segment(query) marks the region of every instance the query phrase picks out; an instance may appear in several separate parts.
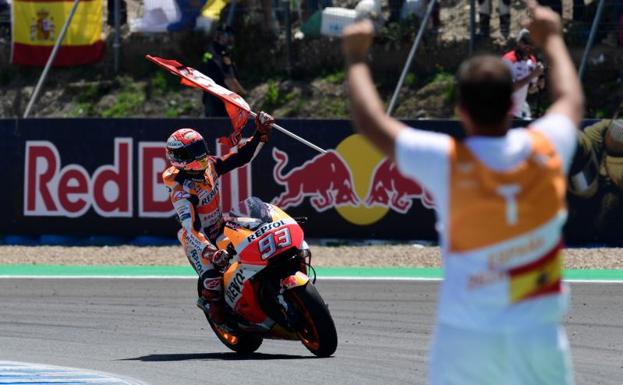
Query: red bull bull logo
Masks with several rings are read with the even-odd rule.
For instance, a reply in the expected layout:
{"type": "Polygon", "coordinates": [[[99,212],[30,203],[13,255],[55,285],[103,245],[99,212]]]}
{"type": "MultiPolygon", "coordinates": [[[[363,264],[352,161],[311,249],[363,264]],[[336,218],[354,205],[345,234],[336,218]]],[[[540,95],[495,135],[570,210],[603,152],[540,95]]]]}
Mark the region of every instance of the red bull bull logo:
{"type": "Polygon", "coordinates": [[[285,191],[273,200],[273,204],[285,209],[292,206],[298,206],[306,197],[310,197],[310,203],[316,211],[321,212],[333,207],[348,205],[356,205],[360,202],[353,189],[353,183],[349,167],[338,153],[332,150],[316,156],[302,165],[294,168],[284,175],[283,170],[288,162],[288,155],[274,147],[272,155],[277,162],[273,171],[275,181],[285,187],[285,191]]]}
{"type": "Polygon", "coordinates": [[[390,208],[398,212],[403,214],[407,213],[413,204],[413,199],[420,199],[423,205],[428,208],[434,208],[434,203],[430,194],[426,191],[416,182],[403,176],[399,171],[396,165],[387,158],[374,169],[369,192],[365,201],[366,206],[370,207],[378,205],[390,208]]]}
{"type": "Polygon", "coordinates": [[[425,208],[434,208],[432,197],[415,181],[401,175],[394,163],[381,155],[369,142],[359,135],[351,135],[343,140],[335,149],[318,155],[286,173],[284,171],[289,162],[288,155],[275,147],[271,155],[276,162],[273,172],[274,180],[284,187],[284,191],[271,202],[285,209],[298,206],[307,198],[314,209],[320,213],[333,208],[347,221],[359,225],[369,225],[379,221],[391,210],[405,215],[413,207],[413,199],[419,199],[425,208]]]}

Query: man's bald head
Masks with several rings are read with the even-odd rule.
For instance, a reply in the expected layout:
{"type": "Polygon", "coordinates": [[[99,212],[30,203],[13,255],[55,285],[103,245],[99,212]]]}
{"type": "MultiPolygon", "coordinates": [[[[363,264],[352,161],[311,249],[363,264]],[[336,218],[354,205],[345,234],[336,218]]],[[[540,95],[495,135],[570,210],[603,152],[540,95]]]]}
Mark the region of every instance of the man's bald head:
{"type": "Polygon", "coordinates": [[[513,84],[511,71],[501,58],[490,55],[482,55],[473,57],[462,63],[457,74],[458,88],[458,104],[469,116],[475,125],[482,129],[496,127],[505,122],[512,107],[513,84]]]}

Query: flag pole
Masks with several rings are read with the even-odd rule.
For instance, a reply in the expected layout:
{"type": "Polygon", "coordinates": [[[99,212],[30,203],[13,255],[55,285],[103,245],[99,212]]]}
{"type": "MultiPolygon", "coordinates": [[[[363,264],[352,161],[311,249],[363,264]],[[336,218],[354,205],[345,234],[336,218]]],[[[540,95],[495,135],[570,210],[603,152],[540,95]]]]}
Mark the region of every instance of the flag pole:
{"type": "Polygon", "coordinates": [[[50,68],[56,56],[62,42],[64,38],[68,28],[75,13],[80,0],[74,0],[73,4],[67,19],[64,24],[57,40],[56,41],[42,73],[39,79],[27,106],[24,114],[23,118],[27,118],[29,115],[33,105],[35,101],[46,78],[50,68]]]}
{"type": "MultiPolygon", "coordinates": [[[[321,153],[326,153],[326,150],[325,150],[318,146],[295,134],[284,128],[280,126],[273,122],[272,126],[273,128],[298,141],[317,151],[321,153]]],[[[256,113],[251,111],[250,113],[251,117],[255,118],[257,114],[256,113]]]]}
{"type": "MultiPolygon", "coordinates": [[[[210,78],[193,68],[184,66],[184,65],[174,60],[165,59],[149,55],[145,55],[146,59],[165,69],[174,75],[182,78],[182,84],[187,86],[204,90],[226,103],[232,104],[248,113],[251,117],[255,118],[257,114],[251,110],[247,103],[238,95],[217,84],[210,78]],[[233,95],[239,100],[231,100],[227,97],[233,95]]],[[[321,153],[325,153],[327,151],[278,125],[274,123],[270,126],[277,130],[321,153]]]]}

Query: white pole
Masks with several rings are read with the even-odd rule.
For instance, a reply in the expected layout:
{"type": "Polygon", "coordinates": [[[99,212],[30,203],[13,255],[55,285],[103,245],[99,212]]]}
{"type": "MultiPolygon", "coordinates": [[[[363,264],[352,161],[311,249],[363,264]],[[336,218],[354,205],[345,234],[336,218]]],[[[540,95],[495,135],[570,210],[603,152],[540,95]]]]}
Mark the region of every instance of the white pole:
{"type": "Polygon", "coordinates": [[[62,42],[65,36],[66,32],[75,13],[80,0],[74,0],[73,4],[68,17],[63,26],[59,36],[55,43],[55,44],[41,75],[31,97],[27,106],[23,117],[26,118],[29,116],[30,112],[35,101],[46,78],[50,68],[56,56],[62,42]]]}
{"type": "Polygon", "coordinates": [[[428,21],[432,13],[436,0],[431,0],[429,4],[425,15],[422,21],[417,35],[414,43],[411,49],[406,63],[401,74],[400,78],[393,95],[387,110],[386,115],[391,116],[401,88],[410,67],[416,51],[420,44],[424,31],[428,25],[428,21]]]}
{"type": "Polygon", "coordinates": [[[604,0],[600,0],[597,9],[595,17],[590,31],[589,36],[581,61],[580,67],[578,72],[578,76],[581,81],[584,74],[589,53],[592,48],[596,34],[598,26],[601,20],[604,7],[604,0]]]}
{"type": "MultiPolygon", "coordinates": [[[[296,140],[300,142],[321,153],[326,153],[326,150],[325,150],[318,146],[289,131],[286,129],[274,123],[273,122],[272,127],[296,140]]],[[[251,115],[254,119],[257,114],[251,111],[251,115]]]]}

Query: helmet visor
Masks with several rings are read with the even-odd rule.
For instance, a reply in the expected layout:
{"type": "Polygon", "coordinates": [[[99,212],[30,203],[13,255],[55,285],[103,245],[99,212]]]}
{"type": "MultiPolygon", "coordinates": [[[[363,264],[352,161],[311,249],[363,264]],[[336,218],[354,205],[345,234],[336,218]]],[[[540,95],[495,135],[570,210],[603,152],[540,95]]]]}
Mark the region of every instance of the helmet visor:
{"type": "Polygon", "coordinates": [[[172,159],[177,162],[190,162],[201,159],[207,157],[208,153],[207,146],[203,140],[200,140],[183,147],[176,149],[174,149],[169,152],[172,159]]]}

